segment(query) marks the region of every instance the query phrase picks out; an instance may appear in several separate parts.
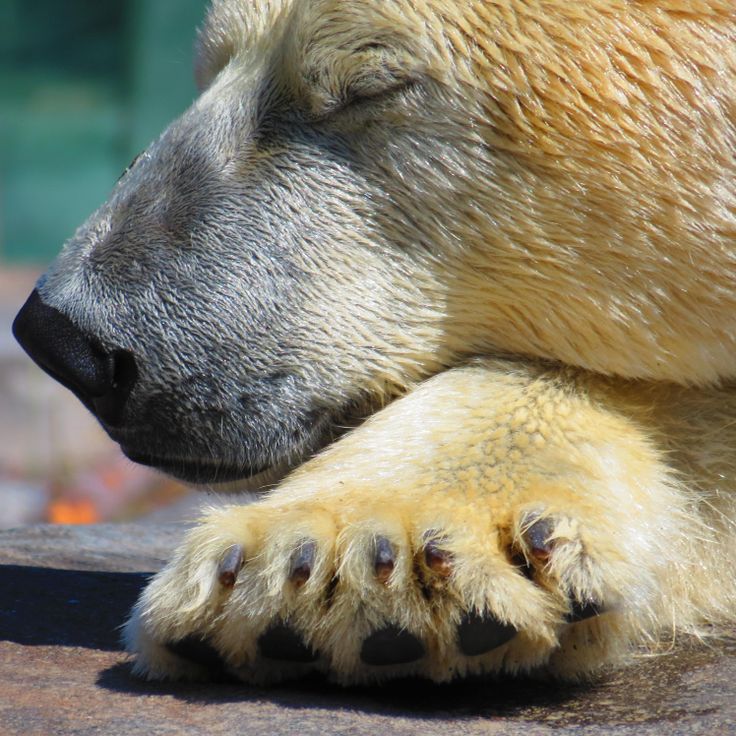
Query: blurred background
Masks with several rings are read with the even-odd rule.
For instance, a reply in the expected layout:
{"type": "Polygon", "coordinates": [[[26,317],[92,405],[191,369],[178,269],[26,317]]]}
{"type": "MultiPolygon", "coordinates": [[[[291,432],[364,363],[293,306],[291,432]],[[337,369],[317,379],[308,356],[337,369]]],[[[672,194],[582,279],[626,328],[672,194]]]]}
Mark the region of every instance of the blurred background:
{"type": "Polygon", "coordinates": [[[38,521],[77,523],[187,514],[197,502],[184,487],[128,462],[76,399],[33,366],[13,340],[10,330],[12,320],[37,278],[79,224],[103,201],[128,163],[192,102],[196,94],[192,73],[194,33],[204,18],[206,0],[0,0],[0,528],[38,521]]]}

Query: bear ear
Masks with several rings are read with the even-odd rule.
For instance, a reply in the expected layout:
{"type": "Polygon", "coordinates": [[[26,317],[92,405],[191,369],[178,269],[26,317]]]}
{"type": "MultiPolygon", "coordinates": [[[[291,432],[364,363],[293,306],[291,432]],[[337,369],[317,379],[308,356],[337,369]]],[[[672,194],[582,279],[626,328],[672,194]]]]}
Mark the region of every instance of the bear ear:
{"type": "Polygon", "coordinates": [[[203,24],[198,31],[195,46],[195,59],[194,70],[196,83],[200,91],[206,89],[217,75],[232,59],[245,49],[252,48],[260,41],[269,47],[271,37],[277,35],[280,24],[288,13],[289,0],[250,0],[246,3],[235,0],[212,0],[203,24]]]}
{"type": "Polygon", "coordinates": [[[362,101],[387,97],[421,81],[427,73],[427,50],[423,47],[421,33],[411,34],[411,25],[396,22],[387,12],[388,5],[325,0],[303,4],[291,19],[290,28],[286,35],[284,59],[290,59],[289,84],[304,112],[312,118],[324,117],[362,101]]]}

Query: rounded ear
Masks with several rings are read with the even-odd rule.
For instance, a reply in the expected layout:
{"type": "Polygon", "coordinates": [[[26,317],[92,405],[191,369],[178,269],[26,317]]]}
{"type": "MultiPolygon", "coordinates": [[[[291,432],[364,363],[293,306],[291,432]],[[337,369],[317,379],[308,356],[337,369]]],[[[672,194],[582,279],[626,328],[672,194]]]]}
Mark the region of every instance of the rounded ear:
{"type": "Polygon", "coordinates": [[[289,60],[289,85],[296,93],[297,101],[310,117],[321,117],[361,100],[381,97],[420,81],[427,71],[429,54],[418,29],[414,35],[404,16],[401,21],[392,17],[391,4],[319,0],[315,2],[304,2],[292,16],[286,35],[286,56],[289,60]]]}
{"type": "Polygon", "coordinates": [[[257,44],[260,39],[267,43],[271,33],[288,12],[291,0],[248,0],[248,2],[237,2],[233,0],[213,0],[204,22],[197,34],[194,73],[199,91],[206,89],[221,70],[240,52],[257,44]]]}

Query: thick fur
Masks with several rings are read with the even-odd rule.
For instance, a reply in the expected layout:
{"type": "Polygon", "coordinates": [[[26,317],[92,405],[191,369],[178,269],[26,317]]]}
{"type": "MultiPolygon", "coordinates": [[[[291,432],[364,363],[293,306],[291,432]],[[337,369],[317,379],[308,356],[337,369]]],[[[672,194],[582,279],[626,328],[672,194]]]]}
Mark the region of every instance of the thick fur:
{"type": "Polygon", "coordinates": [[[679,631],[700,632],[736,618],[736,496],[734,489],[736,334],[736,14],[732,1],[564,0],[384,0],[216,0],[200,35],[197,71],[203,94],[124,175],[109,200],[72,239],[38,287],[44,301],[65,313],[105,346],[134,352],[140,370],[123,426],[107,429],[129,455],[186,478],[216,482],[300,467],[257,505],[216,508],[199,524],[142,596],[125,631],[139,673],[152,677],[198,677],[207,671],[171,652],[166,645],[193,636],[208,640],[230,672],[249,681],[270,681],[320,668],[341,682],[378,681],[413,672],[440,681],[477,672],[534,672],[577,678],[624,659],[641,644],[655,649],[679,631]],[[411,664],[376,666],[360,661],[362,641],[386,625],[409,631],[424,644],[425,655],[411,664]],[[457,647],[457,626],[468,613],[489,616],[519,633],[487,654],[465,655],[457,647]],[[320,656],[311,664],[280,663],[259,653],[258,637],[283,620],[320,656]],[[301,589],[288,580],[290,559],[305,538],[316,543],[315,566],[301,589]],[[217,580],[219,560],[233,544],[245,548],[245,562],[232,589],[217,580]],[[453,571],[439,581],[421,562],[429,537],[444,545],[453,571]],[[378,537],[388,538],[397,556],[389,581],[376,580],[372,557],[378,537]],[[530,530],[542,519],[546,525],[544,560],[530,546],[530,530]],[[600,615],[568,624],[574,602],[594,604],[600,615]]]}

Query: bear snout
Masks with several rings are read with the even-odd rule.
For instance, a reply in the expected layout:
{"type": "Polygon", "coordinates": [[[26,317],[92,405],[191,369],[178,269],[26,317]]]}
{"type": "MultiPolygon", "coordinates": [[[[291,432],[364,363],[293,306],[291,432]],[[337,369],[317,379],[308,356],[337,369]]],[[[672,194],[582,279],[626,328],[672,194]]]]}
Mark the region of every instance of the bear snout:
{"type": "Polygon", "coordinates": [[[93,338],[84,333],[74,322],[61,312],[43,302],[37,290],[34,290],[14,320],[13,333],[18,342],[39,367],[74,393],[97,417],[105,426],[112,427],[119,426],[123,420],[125,405],[138,376],[135,358],[129,351],[120,349],[106,350],[93,338]]]}

